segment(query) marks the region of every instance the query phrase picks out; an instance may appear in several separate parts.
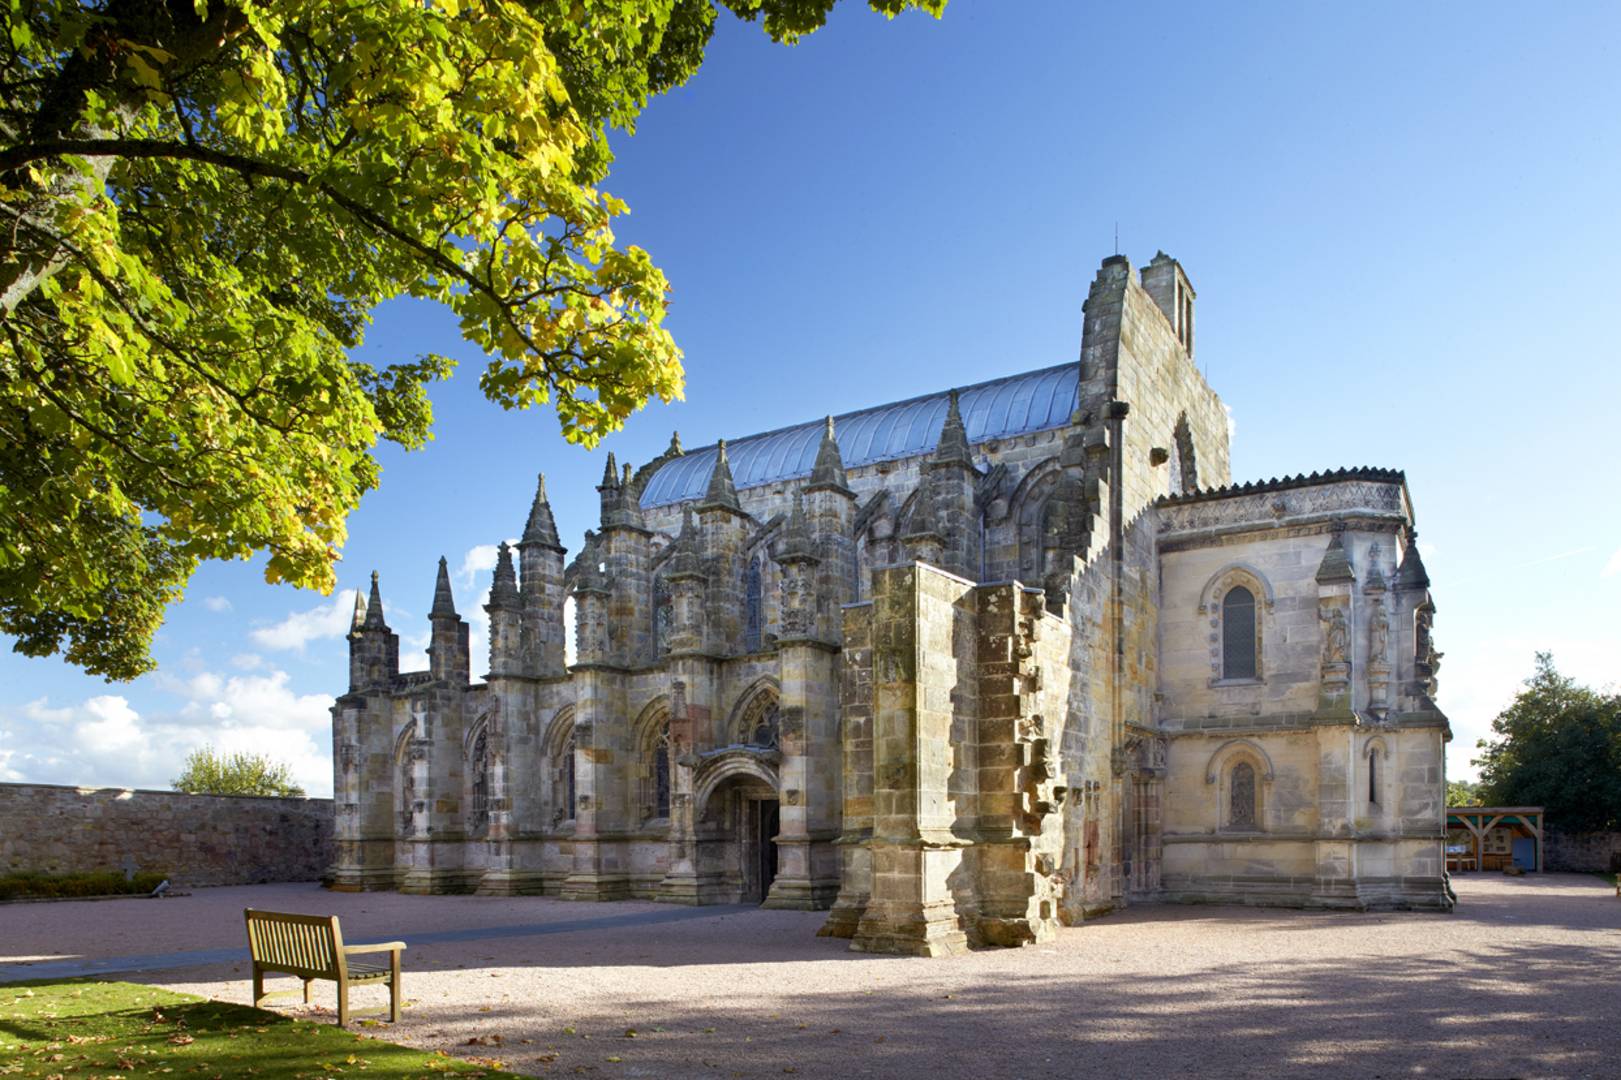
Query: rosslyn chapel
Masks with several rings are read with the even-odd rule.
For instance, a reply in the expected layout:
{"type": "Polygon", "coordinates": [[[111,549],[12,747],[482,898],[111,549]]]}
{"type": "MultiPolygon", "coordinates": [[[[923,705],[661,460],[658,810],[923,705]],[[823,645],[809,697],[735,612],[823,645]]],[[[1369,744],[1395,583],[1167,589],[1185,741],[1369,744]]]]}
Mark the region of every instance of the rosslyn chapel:
{"type": "Polygon", "coordinates": [[[1086,298],[1079,360],[684,451],[678,443],[640,467],[606,464],[599,521],[569,560],[541,483],[518,544],[501,548],[489,601],[489,656],[472,657],[442,560],[432,606],[428,671],[402,673],[375,582],[349,633],[350,687],[333,705],[337,887],[825,909],[823,931],[863,950],[926,955],[1047,940],[1060,927],[1130,903],[1211,901],[1353,909],[1450,907],[1443,858],[1445,716],[1437,709],[1432,598],[1402,472],[1356,467],[1233,485],[1226,410],[1194,364],[1195,294],[1179,262],[1160,253],[1139,272],[1121,255],[1103,260],[1086,298]]]}

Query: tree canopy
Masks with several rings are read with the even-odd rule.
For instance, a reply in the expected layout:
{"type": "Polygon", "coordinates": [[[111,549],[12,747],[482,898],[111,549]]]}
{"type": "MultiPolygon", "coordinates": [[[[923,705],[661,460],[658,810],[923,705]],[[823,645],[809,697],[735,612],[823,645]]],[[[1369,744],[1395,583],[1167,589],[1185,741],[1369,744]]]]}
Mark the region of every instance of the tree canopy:
{"type": "Polygon", "coordinates": [[[1513,701],[1492,723],[1493,738],[1479,740],[1481,755],[1473,761],[1481,770],[1478,799],[1486,805],[1543,805],[1549,825],[1570,831],[1604,831],[1621,829],[1621,693],[1595,691],[1558,672],[1548,652],[1536,656],[1536,670],[1513,701]]]}
{"type": "Polygon", "coordinates": [[[268,755],[243,753],[223,754],[206,745],[188,755],[181,775],[170,783],[174,790],[192,794],[304,797],[304,789],[292,781],[289,765],[272,760],[268,755]]]}
{"type": "Polygon", "coordinates": [[[1447,782],[1445,799],[1447,807],[1479,805],[1479,784],[1455,779],[1447,782]]]}
{"type": "MultiPolygon", "coordinates": [[[[268,553],[266,579],[330,591],[349,513],[378,482],[377,440],[417,449],[432,436],[427,385],[451,374],[450,358],[423,354],[378,369],[351,359],[377,303],[404,295],[443,303],[489,360],[479,376],[486,397],[508,410],[550,404],[567,439],[590,447],[653,397],[668,401],[682,394],[682,354],[663,325],[670,286],[645,250],[616,242],[613,221],[628,208],[601,187],[612,160],[608,129],[631,131],[650,97],[683,83],[701,64],[719,9],[759,23],[774,40],[790,43],[822,26],[836,0],[92,0],[9,0],[0,52],[0,626],[31,656],[59,651],[90,672],[126,679],[151,668],[150,639],[200,561],[268,553]]],[[[946,0],[868,0],[886,16],[914,7],[939,15],[946,0]]]]}

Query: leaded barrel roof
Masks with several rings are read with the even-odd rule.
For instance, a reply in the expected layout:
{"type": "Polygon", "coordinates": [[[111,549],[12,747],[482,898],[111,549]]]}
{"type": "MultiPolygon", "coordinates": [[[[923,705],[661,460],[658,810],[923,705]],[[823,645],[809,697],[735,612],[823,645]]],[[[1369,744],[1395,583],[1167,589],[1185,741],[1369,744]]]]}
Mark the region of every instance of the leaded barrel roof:
{"type": "MultiPolygon", "coordinates": [[[[970,444],[1065,426],[1078,406],[1079,364],[1070,363],[979,383],[959,390],[959,404],[970,444]]],[[[946,415],[950,390],[835,416],[836,439],[846,469],[925,454],[934,449],[946,415]]],[[[810,475],[824,428],[822,419],[727,442],[728,457],[736,488],[741,489],[810,475]]],[[[718,448],[713,445],[691,451],[664,464],[642,490],[641,507],[650,508],[702,497],[714,467],[718,448]]]]}

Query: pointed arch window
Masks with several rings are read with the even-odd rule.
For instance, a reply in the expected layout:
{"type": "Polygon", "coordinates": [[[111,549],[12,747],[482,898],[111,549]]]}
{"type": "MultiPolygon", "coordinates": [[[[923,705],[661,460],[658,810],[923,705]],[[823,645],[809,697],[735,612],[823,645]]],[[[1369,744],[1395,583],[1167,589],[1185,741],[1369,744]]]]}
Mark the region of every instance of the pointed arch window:
{"type": "Polygon", "coordinates": [[[762,690],[747,704],[738,724],[737,740],[739,744],[768,749],[779,747],[780,735],[779,701],[774,691],[762,690]]]}
{"type": "Polygon", "coordinates": [[[1222,599],[1222,679],[1257,679],[1256,605],[1255,594],[1240,584],[1229,590],[1222,599]]]}
{"type": "Polygon", "coordinates": [[[652,731],[643,752],[640,799],[642,821],[669,817],[671,802],[671,773],[669,716],[665,714],[652,731]]]}
{"type": "Polygon", "coordinates": [[[555,724],[548,737],[549,757],[547,778],[549,782],[550,821],[554,827],[574,820],[576,816],[576,739],[572,715],[555,724]]]}
{"type": "Polygon", "coordinates": [[[481,731],[476,738],[469,763],[472,783],[469,818],[469,828],[474,836],[481,837],[487,834],[490,820],[489,808],[490,772],[488,737],[487,732],[481,731]]]}
{"type": "Polygon", "coordinates": [[[746,590],[745,650],[752,653],[761,650],[763,637],[762,578],[760,559],[757,555],[751,562],[747,573],[746,590]]]}

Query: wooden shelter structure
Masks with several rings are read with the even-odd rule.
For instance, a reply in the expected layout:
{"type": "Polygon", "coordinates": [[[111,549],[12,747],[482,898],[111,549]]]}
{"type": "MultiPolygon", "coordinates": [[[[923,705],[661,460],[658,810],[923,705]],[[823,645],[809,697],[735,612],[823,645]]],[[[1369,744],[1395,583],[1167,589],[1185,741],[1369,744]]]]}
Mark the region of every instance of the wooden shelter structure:
{"type": "Polygon", "coordinates": [[[1447,870],[1500,870],[1515,864],[1514,840],[1530,839],[1535,864],[1523,868],[1540,872],[1544,870],[1544,807],[1509,807],[1457,806],[1446,808],[1446,827],[1449,833],[1461,828],[1472,838],[1471,850],[1457,850],[1450,842],[1447,847],[1447,870]]]}

